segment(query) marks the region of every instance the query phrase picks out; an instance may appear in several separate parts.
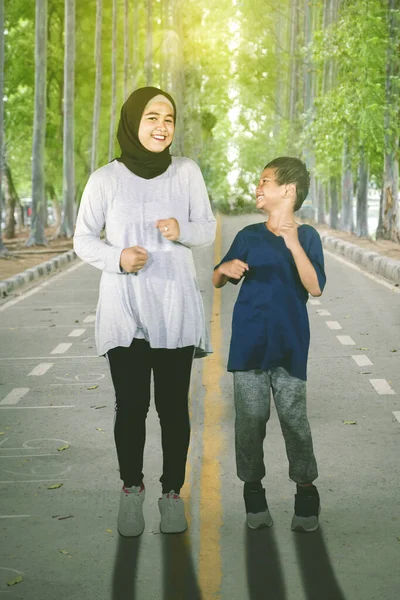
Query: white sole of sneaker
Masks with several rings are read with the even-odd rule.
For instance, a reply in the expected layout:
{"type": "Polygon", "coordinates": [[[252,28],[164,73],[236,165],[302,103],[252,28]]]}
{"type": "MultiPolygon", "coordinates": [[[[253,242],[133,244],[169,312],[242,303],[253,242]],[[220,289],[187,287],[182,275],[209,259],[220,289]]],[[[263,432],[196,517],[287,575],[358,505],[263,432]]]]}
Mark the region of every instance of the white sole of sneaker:
{"type": "Polygon", "coordinates": [[[296,532],[302,532],[307,533],[316,531],[319,527],[318,519],[314,517],[302,517],[294,516],[292,520],[291,529],[296,532]]]}
{"type": "Polygon", "coordinates": [[[249,529],[256,530],[266,528],[272,526],[273,522],[272,518],[269,511],[261,513],[247,513],[247,525],[249,529]]]}

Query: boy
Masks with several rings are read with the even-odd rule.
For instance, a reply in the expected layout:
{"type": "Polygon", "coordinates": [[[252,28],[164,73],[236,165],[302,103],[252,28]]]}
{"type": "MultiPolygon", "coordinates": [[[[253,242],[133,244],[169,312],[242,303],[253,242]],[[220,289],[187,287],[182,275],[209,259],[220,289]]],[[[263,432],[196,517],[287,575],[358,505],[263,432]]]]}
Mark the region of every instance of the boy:
{"type": "Polygon", "coordinates": [[[265,475],[263,444],[270,412],[270,388],[273,395],[285,442],[289,465],[289,478],[297,484],[292,530],[309,532],[317,530],[320,504],[317,488],[312,483],[318,475],[306,409],[306,370],[310,335],[306,304],[309,294],[320,297],[326,282],[322,246],[318,232],[311,225],[295,223],[294,212],[299,210],[308,193],[310,179],[305,164],[297,158],[280,157],[267,164],[262,173],[256,192],[256,207],[268,214],[268,221],[247,226],[237,234],[227,254],[215,268],[212,280],[215,288],[223,287],[228,281],[235,284],[244,278],[233,312],[231,343],[227,370],[233,372],[234,382],[236,463],[238,476],[244,483],[244,496],[248,528],[257,529],[273,525],[261,481],[265,475]]]}

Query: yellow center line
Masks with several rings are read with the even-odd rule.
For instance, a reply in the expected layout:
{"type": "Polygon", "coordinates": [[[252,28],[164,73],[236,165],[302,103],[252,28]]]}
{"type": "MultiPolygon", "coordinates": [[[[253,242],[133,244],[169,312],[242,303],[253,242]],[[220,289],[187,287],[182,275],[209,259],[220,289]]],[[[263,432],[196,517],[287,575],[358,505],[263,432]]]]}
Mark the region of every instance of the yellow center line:
{"type": "MultiPolygon", "coordinates": [[[[203,382],[206,391],[204,401],[203,447],[200,483],[200,539],[199,562],[199,585],[205,600],[218,600],[220,596],[220,590],[222,578],[221,543],[222,509],[221,500],[221,478],[220,457],[222,453],[223,445],[221,426],[223,415],[220,380],[224,373],[222,347],[223,340],[220,315],[221,309],[221,290],[214,290],[212,312],[211,342],[214,350],[213,354],[204,360],[203,371],[203,382]]],[[[214,265],[220,261],[222,247],[221,226],[220,216],[217,214],[217,229],[214,250],[214,265]]]]}

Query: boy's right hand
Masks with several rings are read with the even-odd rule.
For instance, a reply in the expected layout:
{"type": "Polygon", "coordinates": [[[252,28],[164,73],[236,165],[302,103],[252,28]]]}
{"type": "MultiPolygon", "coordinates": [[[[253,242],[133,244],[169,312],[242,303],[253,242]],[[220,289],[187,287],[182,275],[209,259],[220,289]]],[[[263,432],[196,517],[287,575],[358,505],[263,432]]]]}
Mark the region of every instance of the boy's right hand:
{"type": "Polygon", "coordinates": [[[221,264],[218,269],[220,273],[230,278],[237,279],[239,280],[249,268],[248,264],[238,259],[235,259],[221,264]]]}
{"type": "Polygon", "coordinates": [[[131,273],[136,272],[143,268],[147,262],[148,258],[148,254],[146,250],[139,246],[134,246],[126,248],[121,252],[120,259],[120,265],[126,272],[131,273]]]}

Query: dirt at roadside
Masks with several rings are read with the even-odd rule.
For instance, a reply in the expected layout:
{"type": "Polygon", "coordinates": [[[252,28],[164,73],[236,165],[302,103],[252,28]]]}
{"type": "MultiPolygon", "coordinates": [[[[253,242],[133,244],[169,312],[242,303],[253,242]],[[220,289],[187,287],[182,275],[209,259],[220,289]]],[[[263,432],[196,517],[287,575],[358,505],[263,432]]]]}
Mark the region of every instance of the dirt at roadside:
{"type": "Polygon", "coordinates": [[[375,241],[369,238],[363,237],[358,237],[357,235],[339,230],[332,229],[325,225],[320,225],[310,221],[304,220],[302,222],[309,223],[315,227],[321,235],[324,234],[337,238],[339,238],[347,242],[355,244],[369,251],[374,251],[389,258],[400,261],[400,244],[391,241],[383,240],[375,241]]]}
{"type": "Polygon", "coordinates": [[[55,233],[55,227],[47,227],[44,232],[49,246],[34,246],[27,248],[25,244],[29,236],[29,230],[25,229],[18,233],[15,238],[10,240],[3,238],[4,243],[11,255],[5,258],[0,255],[0,281],[11,277],[18,274],[27,269],[35,266],[56,256],[72,249],[72,239],[64,239],[50,240],[55,233]]]}

